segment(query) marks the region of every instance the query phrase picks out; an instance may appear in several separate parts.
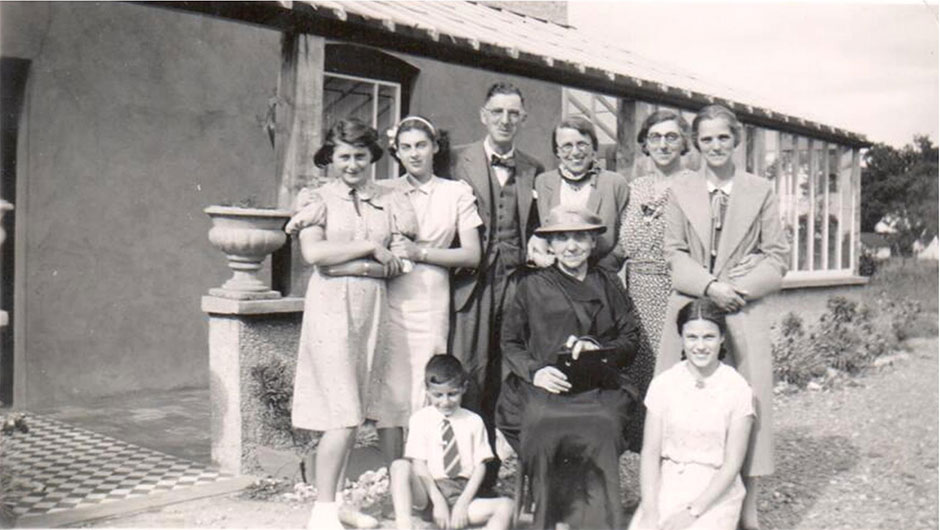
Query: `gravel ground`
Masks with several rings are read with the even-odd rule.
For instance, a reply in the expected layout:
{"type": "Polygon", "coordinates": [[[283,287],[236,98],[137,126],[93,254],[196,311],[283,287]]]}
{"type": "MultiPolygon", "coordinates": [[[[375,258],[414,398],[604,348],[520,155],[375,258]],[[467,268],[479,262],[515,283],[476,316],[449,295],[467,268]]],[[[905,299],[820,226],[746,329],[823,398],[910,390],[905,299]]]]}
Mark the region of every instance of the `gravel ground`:
{"type": "MultiPolygon", "coordinates": [[[[787,529],[923,529],[938,528],[938,339],[914,339],[908,343],[911,353],[831,391],[805,391],[776,397],[774,409],[777,432],[777,473],[763,482],[760,504],[763,527],[787,529]]],[[[89,523],[89,527],[115,527],[303,528],[309,507],[294,503],[248,500],[232,495],[224,497],[191,501],[148,512],[89,523]]],[[[622,461],[625,507],[631,512],[637,503],[636,456],[626,454],[622,461]]]]}

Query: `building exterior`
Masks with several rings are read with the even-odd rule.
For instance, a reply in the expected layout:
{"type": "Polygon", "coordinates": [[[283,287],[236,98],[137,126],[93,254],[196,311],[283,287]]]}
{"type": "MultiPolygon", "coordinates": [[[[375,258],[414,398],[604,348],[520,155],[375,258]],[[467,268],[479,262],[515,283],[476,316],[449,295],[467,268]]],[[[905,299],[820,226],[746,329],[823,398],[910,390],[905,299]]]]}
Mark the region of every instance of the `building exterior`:
{"type": "MultiPolygon", "coordinates": [[[[207,244],[204,206],[251,197],[262,203],[286,205],[299,187],[319,177],[287,145],[315,144],[325,126],[338,116],[357,114],[382,129],[407,113],[421,113],[449,132],[453,143],[471,142],[482,134],[477,112],[487,86],[498,80],[510,80],[524,90],[529,115],[519,146],[551,165],[550,132],[559,115],[582,114],[599,127],[607,166],[631,177],[645,164],[634,140],[639,122],[657,107],[672,107],[690,115],[709,102],[729,105],[748,126],[737,156],[739,164],[775,182],[793,249],[790,273],[785,280],[793,296],[859,283],[859,152],[869,144],[862,136],[753,105],[704,82],[647,63],[630,53],[594,42],[575,29],[547,19],[564,20],[558,2],[542,4],[543,18],[520,14],[495,5],[467,2],[309,2],[216,3],[0,3],[3,112],[3,172],[0,195],[17,207],[3,218],[8,237],[2,248],[0,306],[11,315],[3,336],[0,400],[24,407],[50,406],[81,398],[147,389],[162,390],[209,384],[206,322],[199,296],[228,276],[223,257],[207,244]],[[309,74],[300,79],[292,67],[300,56],[309,74]],[[299,132],[289,129],[303,109],[307,118],[299,132]]],[[[376,168],[376,179],[395,175],[397,169],[386,157],[376,168]]],[[[303,296],[296,270],[288,296],[303,296]]],[[[692,168],[698,163],[693,152],[686,162],[692,168]]]]}

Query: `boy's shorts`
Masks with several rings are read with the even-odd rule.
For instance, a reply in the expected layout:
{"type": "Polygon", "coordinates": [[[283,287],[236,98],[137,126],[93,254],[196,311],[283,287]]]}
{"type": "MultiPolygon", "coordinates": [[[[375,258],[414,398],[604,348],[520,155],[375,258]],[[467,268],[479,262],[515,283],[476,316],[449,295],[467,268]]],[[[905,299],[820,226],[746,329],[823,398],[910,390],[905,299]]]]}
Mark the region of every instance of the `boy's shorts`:
{"type": "Polygon", "coordinates": [[[435,482],[438,488],[448,503],[448,507],[452,507],[463,492],[468,482],[469,479],[462,477],[453,478],[435,479],[435,482]]]}
{"type": "MultiPolygon", "coordinates": [[[[463,477],[453,478],[435,479],[435,484],[445,499],[449,508],[452,508],[456,501],[464,490],[469,480],[463,477]]],[[[427,505],[421,512],[422,519],[429,521],[433,521],[433,504],[429,500],[427,505]]]]}

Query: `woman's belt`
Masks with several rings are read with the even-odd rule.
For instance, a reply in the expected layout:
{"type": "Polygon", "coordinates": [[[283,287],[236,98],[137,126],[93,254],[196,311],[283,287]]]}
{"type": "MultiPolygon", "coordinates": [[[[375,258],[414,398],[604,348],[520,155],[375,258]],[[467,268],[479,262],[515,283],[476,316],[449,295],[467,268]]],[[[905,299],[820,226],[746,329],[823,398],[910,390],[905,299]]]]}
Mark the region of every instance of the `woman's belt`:
{"type": "Polygon", "coordinates": [[[667,275],[671,272],[668,263],[660,261],[648,260],[637,260],[629,259],[626,261],[628,272],[644,274],[667,275]]]}

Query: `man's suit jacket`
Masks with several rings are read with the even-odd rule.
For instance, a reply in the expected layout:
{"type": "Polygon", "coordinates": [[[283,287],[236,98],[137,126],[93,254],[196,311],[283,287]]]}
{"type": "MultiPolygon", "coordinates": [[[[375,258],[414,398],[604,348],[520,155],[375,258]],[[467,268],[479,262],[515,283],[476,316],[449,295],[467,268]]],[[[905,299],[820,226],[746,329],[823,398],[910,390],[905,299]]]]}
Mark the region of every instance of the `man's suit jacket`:
{"type": "MultiPolygon", "coordinates": [[[[597,264],[617,274],[626,258],[615,251],[621,226],[622,215],[627,205],[629,197],[629,187],[625,177],[617,173],[604,170],[597,174],[595,187],[591,190],[587,204],[587,209],[601,217],[607,230],[599,237],[593,255],[598,260],[597,264]]],[[[536,176],[535,186],[540,224],[545,224],[552,208],[560,204],[562,180],[558,170],[552,170],[536,176]]]]}
{"type": "MultiPolygon", "coordinates": [[[[454,311],[461,311],[471,298],[481,278],[486,277],[486,257],[494,243],[490,239],[491,231],[496,219],[495,205],[491,199],[498,196],[498,190],[493,190],[490,177],[490,167],[482,141],[454,148],[451,155],[451,178],[466,181],[474,191],[479,213],[483,221],[481,239],[483,255],[478,268],[474,273],[455,273],[452,284],[454,295],[454,311]]],[[[535,176],[543,171],[544,167],[539,161],[516,148],[514,154],[515,164],[515,176],[520,232],[519,236],[521,248],[525,249],[527,240],[538,224],[533,207],[534,197],[533,193],[535,176]]]]}

